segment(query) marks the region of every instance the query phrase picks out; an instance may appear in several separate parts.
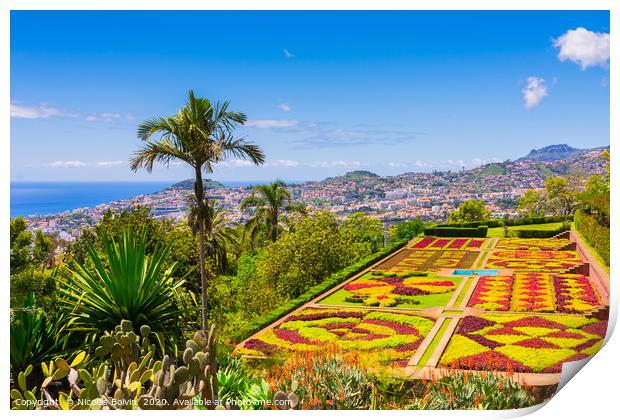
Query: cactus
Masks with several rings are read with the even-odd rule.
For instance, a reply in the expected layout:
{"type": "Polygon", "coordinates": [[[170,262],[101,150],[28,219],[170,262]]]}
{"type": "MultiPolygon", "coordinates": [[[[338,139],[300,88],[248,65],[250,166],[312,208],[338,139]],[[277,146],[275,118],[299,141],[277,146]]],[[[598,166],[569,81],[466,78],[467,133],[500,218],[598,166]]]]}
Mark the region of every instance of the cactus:
{"type": "MultiPolygon", "coordinates": [[[[45,378],[41,386],[41,398],[45,407],[60,409],[175,409],[192,408],[195,398],[201,399],[206,408],[222,408],[217,406],[217,368],[215,358],[214,325],[207,334],[201,331],[195,333],[192,339],[188,340],[179,365],[168,354],[160,360],[154,360],[155,346],[148,340],[152,330],[146,325],[141,326],[139,333],[135,333],[131,322],[124,320],[112,332],[108,332],[99,338],[99,344],[95,350],[95,356],[103,360],[97,365],[88,369],[84,367],[88,358],[85,352],[80,353],[70,364],[61,358],[41,365],[45,378]],[[58,386],[59,381],[67,381],[63,389],[68,389],[68,393],[60,391],[55,399],[52,386],[58,386]]],[[[30,366],[20,377],[19,386],[21,390],[13,389],[11,395],[14,407],[21,400],[36,401],[36,388],[28,391],[25,387],[25,377],[33,370],[30,366]]],[[[28,408],[35,408],[31,402],[28,408]]]]}

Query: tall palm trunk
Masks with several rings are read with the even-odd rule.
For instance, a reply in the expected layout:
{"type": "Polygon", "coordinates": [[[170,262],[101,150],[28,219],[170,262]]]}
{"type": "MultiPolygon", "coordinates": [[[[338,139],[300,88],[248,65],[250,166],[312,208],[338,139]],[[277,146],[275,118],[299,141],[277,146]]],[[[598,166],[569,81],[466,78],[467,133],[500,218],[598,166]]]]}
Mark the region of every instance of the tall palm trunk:
{"type": "Polygon", "coordinates": [[[199,238],[199,255],[200,265],[201,287],[201,308],[202,328],[206,333],[207,329],[207,285],[205,261],[205,251],[204,228],[204,211],[203,207],[204,203],[204,193],[201,170],[198,165],[195,169],[196,173],[195,186],[195,197],[199,211],[198,212],[199,238]]]}
{"type": "Polygon", "coordinates": [[[278,221],[278,212],[276,208],[273,212],[273,218],[270,235],[272,243],[274,243],[277,241],[278,231],[277,233],[278,221]]]}

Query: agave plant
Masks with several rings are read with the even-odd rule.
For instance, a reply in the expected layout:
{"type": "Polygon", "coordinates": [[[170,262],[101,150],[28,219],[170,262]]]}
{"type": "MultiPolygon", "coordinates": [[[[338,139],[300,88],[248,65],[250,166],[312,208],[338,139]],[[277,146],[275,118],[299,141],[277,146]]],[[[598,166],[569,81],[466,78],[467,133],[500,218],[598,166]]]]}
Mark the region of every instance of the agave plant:
{"type": "Polygon", "coordinates": [[[70,327],[72,331],[92,336],[104,330],[111,330],[123,320],[128,320],[138,327],[146,324],[150,325],[154,332],[176,335],[178,331],[178,309],[174,304],[174,295],[177,289],[184,281],[175,281],[173,277],[175,265],[167,267],[164,263],[172,244],[162,245],[157,243],[151,255],[146,254],[147,241],[145,232],[139,235],[125,231],[118,239],[103,237],[103,258],[91,246],[86,249],[92,264],[87,265],[73,261],[58,281],[64,286],[60,288],[61,301],[71,312],[70,327]]]}
{"type": "Polygon", "coordinates": [[[246,370],[239,358],[231,358],[227,366],[217,372],[218,386],[218,397],[220,401],[231,408],[250,409],[258,409],[262,407],[263,403],[270,400],[270,393],[267,381],[248,372],[246,370]]]}
{"type": "Polygon", "coordinates": [[[442,410],[467,409],[498,410],[522,408],[536,404],[535,400],[528,390],[507,376],[490,372],[479,373],[455,372],[454,374],[443,377],[430,383],[424,396],[413,404],[410,408],[418,410],[442,410]]]}
{"type": "Polygon", "coordinates": [[[36,307],[36,303],[34,293],[30,292],[27,297],[22,307],[13,311],[10,326],[10,360],[12,373],[18,373],[30,365],[38,366],[41,362],[50,358],[61,349],[63,342],[60,336],[65,324],[63,317],[57,318],[53,321],[47,319],[42,310],[36,307]]]}

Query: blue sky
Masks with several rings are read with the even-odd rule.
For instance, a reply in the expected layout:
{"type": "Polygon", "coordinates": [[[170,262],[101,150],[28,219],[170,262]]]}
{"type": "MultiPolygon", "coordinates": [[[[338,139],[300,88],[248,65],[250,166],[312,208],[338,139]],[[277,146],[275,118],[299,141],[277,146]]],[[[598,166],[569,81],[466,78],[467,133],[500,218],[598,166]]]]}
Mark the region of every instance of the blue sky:
{"type": "Polygon", "coordinates": [[[581,148],[609,145],[609,12],[89,12],[11,12],[11,181],[58,180],[178,180],[193,174],[181,165],[135,174],[128,169],[127,159],[140,145],[135,133],[139,121],[155,116],[173,114],[184,103],[188,89],[214,100],[229,99],[233,109],[247,113],[250,123],[236,132],[261,146],[267,154],[267,165],[255,168],[235,159],[217,168],[211,177],[221,180],[319,179],[357,169],[367,169],[383,175],[476,166],[484,162],[521,157],[531,149],[562,142],[581,148]]]}

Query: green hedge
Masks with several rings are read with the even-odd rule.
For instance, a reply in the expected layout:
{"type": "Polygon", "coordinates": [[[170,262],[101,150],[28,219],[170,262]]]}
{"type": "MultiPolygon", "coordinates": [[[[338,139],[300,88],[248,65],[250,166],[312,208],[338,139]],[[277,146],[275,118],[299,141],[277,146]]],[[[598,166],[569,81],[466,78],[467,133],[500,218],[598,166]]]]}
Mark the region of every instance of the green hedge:
{"type": "MultiPolygon", "coordinates": [[[[485,225],[490,228],[506,226],[513,226],[537,224],[555,223],[564,221],[566,219],[561,216],[544,216],[542,217],[529,217],[510,219],[492,219],[479,221],[460,223],[441,224],[440,227],[477,227],[483,225],[485,225]]],[[[567,219],[572,221],[572,215],[567,219]]]]}
{"type": "Polygon", "coordinates": [[[471,227],[462,227],[440,226],[430,227],[425,229],[424,232],[426,236],[449,237],[486,237],[488,229],[488,226],[484,225],[483,226],[471,227]]]}
{"type": "Polygon", "coordinates": [[[574,222],[575,228],[581,233],[584,238],[594,249],[598,253],[608,267],[610,264],[610,229],[598,223],[597,219],[593,216],[581,210],[577,210],[575,213],[574,222]]]}
{"type": "Polygon", "coordinates": [[[513,230],[517,237],[522,238],[549,238],[559,234],[570,229],[566,226],[560,226],[559,228],[552,230],[546,230],[524,229],[519,229],[513,230]]]}
{"type": "Polygon", "coordinates": [[[275,308],[269,312],[253,321],[248,325],[234,334],[231,338],[236,343],[240,342],[303,305],[318,296],[346,280],[355,274],[369,267],[373,264],[395,251],[405,246],[409,240],[403,240],[394,243],[365,258],[358,262],[332,275],[321,283],[311,288],[303,294],[281,306],[275,308]]]}

